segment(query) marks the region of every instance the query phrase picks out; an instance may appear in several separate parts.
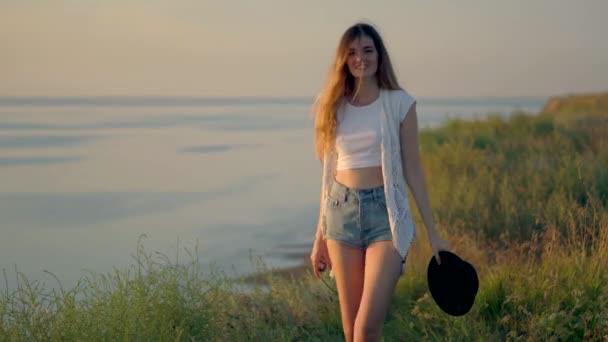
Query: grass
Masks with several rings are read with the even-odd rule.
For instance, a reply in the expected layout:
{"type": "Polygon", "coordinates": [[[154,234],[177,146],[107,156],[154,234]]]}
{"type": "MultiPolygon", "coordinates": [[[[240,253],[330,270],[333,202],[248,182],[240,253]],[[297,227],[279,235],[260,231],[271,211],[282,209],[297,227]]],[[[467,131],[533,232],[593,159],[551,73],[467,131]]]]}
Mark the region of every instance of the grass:
{"type": "MultiPolygon", "coordinates": [[[[575,118],[549,114],[531,115],[519,113],[505,120],[496,117],[475,121],[452,121],[440,128],[421,132],[422,156],[437,227],[452,244],[455,251],[477,267],[481,284],[474,307],[466,316],[455,318],[444,314],[432,301],[426,283],[426,266],[430,257],[428,242],[418,216],[419,237],[409,254],[407,275],[400,279],[384,327],[384,340],[477,341],[507,340],[512,341],[608,341],[608,124],[579,115],[575,118]]],[[[187,341],[343,341],[337,297],[308,273],[298,276],[280,277],[266,269],[262,260],[253,260],[266,285],[232,279],[220,270],[202,271],[198,250],[184,249],[189,261],[146,251],[140,242],[132,267],[107,274],[88,274],[72,289],[49,290],[17,273],[18,289],[0,294],[0,341],[58,340],[67,341],[123,340],[132,341],[166,340],[187,341]]]]}

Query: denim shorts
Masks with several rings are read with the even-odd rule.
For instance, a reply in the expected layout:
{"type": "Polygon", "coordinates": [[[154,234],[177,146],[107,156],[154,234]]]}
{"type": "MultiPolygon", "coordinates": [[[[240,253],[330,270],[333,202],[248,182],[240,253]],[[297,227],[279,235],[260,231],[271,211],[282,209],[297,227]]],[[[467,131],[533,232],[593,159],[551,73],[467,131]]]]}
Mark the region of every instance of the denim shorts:
{"type": "Polygon", "coordinates": [[[334,180],[330,186],[330,190],[325,203],[325,224],[323,228],[323,235],[325,239],[335,240],[360,249],[365,249],[375,242],[380,241],[392,241],[392,236],[383,186],[367,189],[351,189],[334,180]]]}

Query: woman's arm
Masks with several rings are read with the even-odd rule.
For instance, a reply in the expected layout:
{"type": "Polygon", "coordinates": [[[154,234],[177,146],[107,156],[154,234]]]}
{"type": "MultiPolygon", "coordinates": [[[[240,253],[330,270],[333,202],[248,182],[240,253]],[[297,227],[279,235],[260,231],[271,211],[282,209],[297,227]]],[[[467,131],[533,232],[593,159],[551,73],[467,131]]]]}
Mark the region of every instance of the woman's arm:
{"type": "MultiPolygon", "coordinates": [[[[317,278],[320,277],[320,273],[327,267],[332,268],[331,262],[327,248],[326,242],[323,238],[323,232],[322,230],[324,218],[323,205],[324,207],[323,198],[323,186],[321,186],[320,197],[320,206],[319,215],[315,237],[311,254],[310,258],[314,273],[317,278]]],[[[321,164],[323,167],[323,162],[321,164]]]]}
{"type": "MultiPolygon", "coordinates": [[[[322,240],[323,236],[322,230],[323,218],[324,220],[323,214],[324,216],[323,209],[323,185],[321,184],[319,207],[319,215],[317,223],[317,227],[315,235],[315,240],[322,240]]],[[[324,168],[324,161],[321,157],[319,160],[321,165],[321,169],[323,172],[324,168]]],[[[323,183],[323,177],[321,177],[321,183],[323,183]]]]}
{"type": "Polygon", "coordinates": [[[319,214],[316,233],[315,236],[315,240],[322,240],[323,238],[322,232],[323,216],[323,193],[321,189],[320,201],[318,202],[320,203],[319,214]]]}
{"type": "Polygon", "coordinates": [[[400,127],[400,135],[401,155],[403,171],[405,179],[412,193],[427,230],[433,252],[439,260],[438,250],[445,250],[449,249],[448,244],[441,239],[435,228],[426,186],[426,181],[420,160],[418,136],[418,128],[416,106],[415,102],[410,108],[400,127]]]}

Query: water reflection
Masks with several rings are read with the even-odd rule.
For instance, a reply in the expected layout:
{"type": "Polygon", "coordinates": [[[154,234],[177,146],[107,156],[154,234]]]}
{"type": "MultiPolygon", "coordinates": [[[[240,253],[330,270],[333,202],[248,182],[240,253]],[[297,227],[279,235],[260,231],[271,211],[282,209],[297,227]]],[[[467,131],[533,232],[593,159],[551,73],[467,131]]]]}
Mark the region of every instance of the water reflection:
{"type": "Polygon", "coordinates": [[[280,120],[274,119],[270,120],[241,121],[228,123],[212,123],[202,127],[208,129],[214,129],[228,131],[254,131],[271,130],[269,131],[278,130],[303,130],[312,128],[312,123],[302,120],[280,120]]]}
{"type": "Polygon", "coordinates": [[[0,215],[4,227],[16,226],[21,229],[44,228],[80,228],[86,226],[92,227],[96,224],[109,221],[113,221],[156,213],[169,212],[196,203],[200,203],[211,200],[217,200],[226,196],[248,191],[250,187],[275,178],[279,175],[275,173],[266,173],[250,177],[246,177],[240,181],[216,190],[204,192],[138,192],[54,193],[22,193],[0,194],[0,215]]]}
{"type": "Polygon", "coordinates": [[[22,135],[18,136],[0,136],[0,149],[8,149],[6,148],[15,149],[39,148],[64,147],[85,144],[83,143],[102,138],[101,136],[87,135],[22,135]]]}
{"type": "Polygon", "coordinates": [[[304,120],[288,116],[278,117],[271,110],[258,113],[247,113],[240,111],[234,111],[225,113],[177,114],[167,113],[155,116],[147,116],[126,120],[114,120],[90,122],[72,123],[45,122],[7,121],[0,123],[0,130],[5,131],[59,130],[100,130],[123,129],[168,128],[183,127],[196,127],[208,129],[233,130],[286,129],[302,128],[309,123],[304,120]]]}
{"type": "Polygon", "coordinates": [[[0,157],[0,167],[8,167],[30,165],[42,165],[61,164],[65,163],[78,162],[83,160],[83,157],[73,156],[75,157],[0,157]]]}
{"type": "Polygon", "coordinates": [[[46,229],[57,227],[63,228],[92,226],[97,223],[115,220],[157,212],[170,211],[192,202],[205,200],[210,198],[211,194],[203,193],[63,193],[59,194],[45,193],[19,193],[8,195],[0,195],[0,215],[5,225],[18,225],[25,229],[31,229],[35,227],[42,227],[46,229]]]}
{"type": "Polygon", "coordinates": [[[191,146],[179,149],[178,152],[183,153],[208,153],[225,152],[231,150],[235,150],[255,148],[261,146],[258,144],[236,144],[232,145],[211,145],[195,146],[191,146]]]}

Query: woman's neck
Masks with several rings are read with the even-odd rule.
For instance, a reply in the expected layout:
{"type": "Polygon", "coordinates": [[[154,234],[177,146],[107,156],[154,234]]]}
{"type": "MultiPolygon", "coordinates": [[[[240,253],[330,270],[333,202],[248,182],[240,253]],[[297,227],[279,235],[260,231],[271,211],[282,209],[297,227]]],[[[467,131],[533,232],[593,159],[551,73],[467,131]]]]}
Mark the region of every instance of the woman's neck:
{"type": "Polygon", "coordinates": [[[366,80],[359,86],[355,86],[355,93],[350,96],[349,102],[354,105],[366,105],[371,103],[377,99],[379,95],[379,88],[375,79],[366,80]]]}

